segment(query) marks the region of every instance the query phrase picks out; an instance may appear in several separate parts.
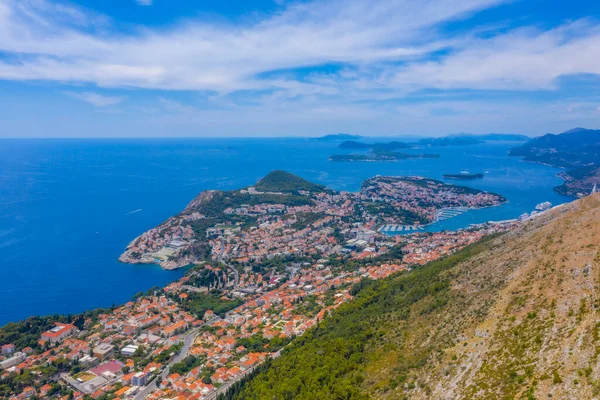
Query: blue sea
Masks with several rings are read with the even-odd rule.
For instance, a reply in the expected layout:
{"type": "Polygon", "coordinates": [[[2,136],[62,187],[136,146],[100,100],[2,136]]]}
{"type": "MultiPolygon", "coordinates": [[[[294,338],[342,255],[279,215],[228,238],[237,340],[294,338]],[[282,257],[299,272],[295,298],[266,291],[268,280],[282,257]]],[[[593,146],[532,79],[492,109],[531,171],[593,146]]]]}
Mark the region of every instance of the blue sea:
{"type": "Polygon", "coordinates": [[[377,175],[419,175],[440,179],[444,173],[456,173],[465,170],[475,173],[489,171],[484,179],[461,183],[480,189],[497,192],[508,198],[509,202],[501,207],[473,211],[435,225],[429,229],[456,229],[474,223],[515,218],[544,201],[560,204],[571,200],[553,192],[552,187],[560,184],[558,169],[526,162],[507,156],[507,150],[516,143],[494,142],[471,146],[430,149],[426,152],[441,154],[439,159],[362,163],[336,163],[328,161],[329,154],[348,153],[337,149],[339,143],[304,139],[154,139],[0,140],[0,325],[35,315],[81,312],[88,309],[126,302],[136,293],[178,279],[185,271],[163,271],[158,266],[121,264],[116,260],[130,241],[143,232],[183,209],[191,199],[204,189],[234,189],[250,185],[272,170],[283,169],[338,190],[357,191],[364,179],[377,175]]]}

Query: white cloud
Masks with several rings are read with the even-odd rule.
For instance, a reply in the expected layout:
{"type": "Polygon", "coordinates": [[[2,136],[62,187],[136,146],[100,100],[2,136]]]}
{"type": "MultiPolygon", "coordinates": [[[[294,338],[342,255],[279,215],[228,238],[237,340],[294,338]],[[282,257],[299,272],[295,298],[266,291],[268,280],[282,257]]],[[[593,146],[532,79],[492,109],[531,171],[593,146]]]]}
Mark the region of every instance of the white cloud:
{"type": "Polygon", "coordinates": [[[105,107],[118,104],[122,102],[126,98],[122,97],[110,96],[106,96],[91,92],[64,92],[72,97],[93,105],[97,107],[105,107]]]}
{"type": "Polygon", "coordinates": [[[153,0],[135,0],[136,3],[141,6],[151,6],[153,4],[153,0]]]}
{"type": "Polygon", "coordinates": [[[120,32],[103,17],[72,7],[60,6],[41,0],[0,0],[0,50],[9,56],[0,60],[0,79],[89,83],[104,87],[211,91],[222,103],[228,94],[241,91],[250,91],[265,104],[281,104],[303,97],[318,104],[318,99],[348,101],[378,101],[405,95],[412,91],[425,88],[526,90],[553,89],[560,76],[585,73],[600,74],[600,25],[595,21],[577,21],[547,30],[528,28],[512,29],[500,34],[479,35],[484,28],[454,36],[441,35],[439,25],[503,3],[508,0],[373,0],[336,0],[292,3],[284,1],[279,12],[234,24],[188,20],[167,29],[140,28],[131,33],[120,32]],[[311,74],[298,79],[292,69],[322,65],[334,62],[344,66],[341,71],[311,74]],[[432,61],[431,52],[443,51],[432,61]]]}
{"type": "Polygon", "coordinates": [[[600,26],[586,21],[578,21],[547,31],[540,31],[532,29],[519,29],[509,33],[488,39],[473,39],[466,46],[438,62],[429,62],[413,63],[405,68],[399,68],[390,80],[394,85],[421,87],[519,90],[551,89],[555,87],[556,79],[562,76],[576,74],[600,74],[600,26]]]}
{"type": "MultiPolygon", "coordinates": [[[[292,85],[297,91],[314,90],[314,86],[282,79],[257,79],[257,74],[275,70],[312,66],[333,62],[356,66],[389,60],[410,60],[452,44],[435,34],[435,25],[499,3],[504,0],[428,0],[426,4],[405,0],[364,2],[359,0],[337,0],[290,4],[277,14],[242,25],[222,25],[196,21],[189,21],[167,30],[140,29],[135,35],[116,32],[90,33],[85,29],[59,24],[44,4],[34,0],[0,0],[0,50],[13,54],[18,62],[0,62],[0,78],[20,80],[47,80],[89,82],[108,87],[129,87],[194,90],[211,90],[224,93],[244,89],[285,89],[292,85]]],[[[83,13],[74,9],[72,13],[83,13]]]]}

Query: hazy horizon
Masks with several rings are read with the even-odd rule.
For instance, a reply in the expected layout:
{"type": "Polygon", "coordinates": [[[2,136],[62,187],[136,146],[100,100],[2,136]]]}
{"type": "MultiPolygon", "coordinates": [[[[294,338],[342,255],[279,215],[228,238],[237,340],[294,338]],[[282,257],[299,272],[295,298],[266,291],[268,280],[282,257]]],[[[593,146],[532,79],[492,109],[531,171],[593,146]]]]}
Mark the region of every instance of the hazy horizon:
{"type": "MultiPolygon", "coordinates": [[[[330,135],[339,135],[336,133],[333,134],[310,135],[291,135],[285,136],[281,135],[263,136],[192,136],[120,136],[116,137],[106,136],[84,136],[62,137],[57,136],[39,137],[0,137],[0,140],[46,140],[95,139],[121,139],[125,140],[130,139],[154,139],[158,140],[163,139],[259,139],[320,139],[330,135]]],[[[391,140],[395,139],[412,140],[427,138],[437,138],[462,135],[467,136],[477,136],[491,134],[516,135],[522,135],[534,138],[538,136],[532,136],[521,133],[501,133],[492,132],[488,133],[454,133],[435,135],[409,135],[405,134],[401,135],[375,135],[349,134],[347,135],[359,136],[363,139],[372,139],[391,140]]],[[[343,141],[347,139],[334,139],[332,141],[343,141]]],[[[563,132],[556,132],[557,134],[563,132]]]]}

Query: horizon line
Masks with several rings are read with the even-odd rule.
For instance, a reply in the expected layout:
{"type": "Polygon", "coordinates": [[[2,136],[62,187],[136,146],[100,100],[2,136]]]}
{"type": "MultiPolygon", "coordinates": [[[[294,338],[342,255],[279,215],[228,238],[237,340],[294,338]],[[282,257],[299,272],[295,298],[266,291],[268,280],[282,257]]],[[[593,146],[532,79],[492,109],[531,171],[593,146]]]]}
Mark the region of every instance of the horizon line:
{"type": "MultiPolygon", "coordinates": [[[[322,139],[329,135],[323,135],[319,136],[122,136],[118,137],[104,136],[81,136],[33,137],[0,137],[0,140],[68,140],[72,139],[79,140],[93,140],[100,139],[104,140],[113,139],[117,140],[136,139],[227,139],[322,139]]],[[[398,138],[442,138],[456,135],[469,136],[477,136],[488,135],[488,133],[475,134],[467,133],[452,133],[440,136],[411,134],[397,135],[384,135],[380,136],[372,135],[356,135],[361,137],[357,139],[339,139],[339,141],[347,141],[358,140],[368,138],[387,138],[391,139],[398,138]]],[[[529,138],[535,138],[539,136],[522,133],[502,133],[502,135],[518,135],[525,136],[529,138]]]]}

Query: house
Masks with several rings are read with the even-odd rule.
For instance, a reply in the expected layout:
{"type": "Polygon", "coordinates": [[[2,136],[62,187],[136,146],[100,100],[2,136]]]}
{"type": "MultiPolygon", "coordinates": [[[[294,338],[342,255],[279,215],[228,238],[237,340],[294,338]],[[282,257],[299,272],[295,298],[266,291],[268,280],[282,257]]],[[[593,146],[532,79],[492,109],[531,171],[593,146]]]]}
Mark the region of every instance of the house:
{"type": "Polygon", "coordinates": [[[129,391],[130,387],[126,386],[124,386],[113,394],[118,397],[125,395],[125,393],[129,391]]]}
{"type": "Polygon", "coordinates": [[[17,352],[12,357],[2,361],[0,361],[0,369],[4,369],[5,370],[19,364],[25,360],[26,358],[26,354],[21,352],[17,352]]]}
{"type": "Polygon", "coordinates": [[[139,373],[134,374],[131,381],[133,385],[138,386],[145,386],[147,382],[148,375],[146,373],[142,372],[137,372],[139,373]]]}
{"type": "Polygon", "coordinates": [[[13,344],[6,344],[1,347],[2,355],[9,356],[15,352],[15,345],[13,344]]]}
{"type": "Polygon", "coordinates": [[[180,321],[178,322],[165,328],[164,327],[163,333],[164,333],[166,337],[170,337],[177,333],[186,329],[187,329],[188,324],[184,321],[180,321]]]}
{"type": "Polygon", "coordinates": [[[103,360],[112,356],[114,348],[114,346],[106,343],[98,346],[93,349],[93,355],[98,358],[98,359],[103,360]]]}
{"type": "Polygon", "coordinates": [[[172,374],[167,377],[167,381],[172,384],[173,384],[181,377],[180,374],[176,373],[175,373],[173,374],[172,374]]]}
{"type": "Polygon", "coordinates": [[[41,341],[48,341],[51,343],[57,343],[62,341],[76,332],[77,328],[73,325],[70,324],[56,323],[56,326],[50,330],[45,332],[41,336],[41,341]]]}
{"type": "Polygon", "coordinates": [[[42,396],[46,396],[52,388],[52,386],[48,384],[44,384],[40,389],[40,395],[42,396]]]}
{"type": "Polygon", "coordinates": [[[121,350],[121,354],[125,355],[126,356],[133,356],[136,352],[138,350],[139,346],[133,345],[129,344],[131,345],[128,345],[121,350]]]}
{"type": "Polygon", "coordinates": [[[29,398],[37,394],[35,388],[31,387],[25,387],[27,388],[23,389],[22,394],[25,398],[29,398]]]}

